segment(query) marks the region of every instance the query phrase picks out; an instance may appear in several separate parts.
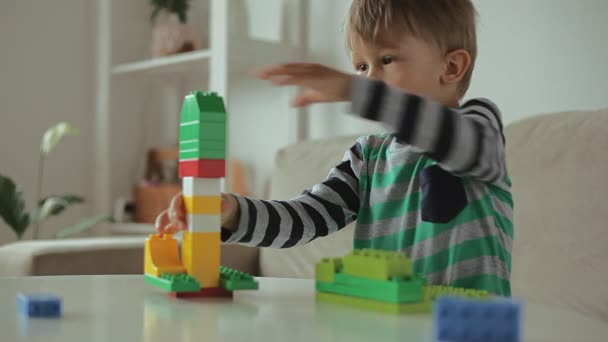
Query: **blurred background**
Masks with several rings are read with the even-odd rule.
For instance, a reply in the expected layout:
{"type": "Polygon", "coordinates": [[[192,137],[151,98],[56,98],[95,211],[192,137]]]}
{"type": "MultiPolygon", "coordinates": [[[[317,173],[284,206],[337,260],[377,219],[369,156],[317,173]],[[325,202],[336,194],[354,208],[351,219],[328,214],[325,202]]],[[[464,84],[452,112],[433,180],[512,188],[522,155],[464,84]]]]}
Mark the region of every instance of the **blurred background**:
{"type": "MultiPolygon", "coordinates": [[[[41,225],[38,238],[52,238],[81,220],[99,215],[108,216],[91,230],[80,230],[81,235],[108,235],[149,228],[151,220],[180,186],[175,174],[178,119],[182,98],[191,90],[216,91],[225,98],[229,120],[228,154],[230,172],[225,189],[264,198],[278,149],[307,140],[366,133],[379,130],[379,126],[344,115],[348,109],[343,105],[317,105],[305,110],[294,110],[288,105],[296,89],[277,89],[252,77],[258,68],[282,61],[315,61],[347,71],[352,71],[343,40],[342,25],[349,6],[349,0],[193,0],[189,1],[35,0],[1,0],[0,5],[0,175],[10,178],[22,195],[26,209],[31,211],[43,196],[70,193],[83,200],[48,206],[49,218],[41,225]],[[48,129],[63,121],[79,131],[76,135],[67,134],[44,158],[44,173],[40,172],[41,139],[48,129]]],[[[602,43],[608,30],[608,1],[602,0],[475,0],[480,17],[478,29],[479,56],[468,97],[489,97],[502,108],[505,124],[543,113],[576,110],[591,110],[608,107],[606,92],[608,45],[602,43]]],[[[0,221],[0,245],[18,239],[5,221],[0,221]]],[[[16,194],[3,189],[0,204],[9,203],[16,194]]],[[[34,229],[28,225],[22,238],[30,239],[34,229]]]]}

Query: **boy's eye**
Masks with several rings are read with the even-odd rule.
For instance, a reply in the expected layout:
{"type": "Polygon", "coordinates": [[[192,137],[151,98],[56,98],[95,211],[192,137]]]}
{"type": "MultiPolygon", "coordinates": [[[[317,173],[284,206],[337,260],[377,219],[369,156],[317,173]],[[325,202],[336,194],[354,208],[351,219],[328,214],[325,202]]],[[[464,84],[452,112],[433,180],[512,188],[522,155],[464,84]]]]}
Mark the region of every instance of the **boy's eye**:
{"type": "Polygon", "coordinates": [[[367,71],[369,67],[367,66],[369,65],[365,64],[361,63],[362,64],[358,64],[356,68],[358,72],[363,72],[367,71]]]}
{"type": "Polygon", "coordinates": [[[393,57],[389,56],[386,56],[382,57],[382,64],[385,65],[389,64],[393,62],[393,57]]]}

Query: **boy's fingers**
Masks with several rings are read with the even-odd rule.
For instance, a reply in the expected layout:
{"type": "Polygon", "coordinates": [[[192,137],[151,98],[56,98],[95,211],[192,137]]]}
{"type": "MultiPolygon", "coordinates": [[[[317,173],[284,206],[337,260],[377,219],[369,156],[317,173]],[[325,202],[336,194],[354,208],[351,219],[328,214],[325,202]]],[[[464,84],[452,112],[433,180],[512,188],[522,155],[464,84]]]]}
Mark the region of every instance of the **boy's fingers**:
{"type": "Polygon", "coordinates": [[[173,234],[179,231],[179,229],[174,225],[170,223],[169,222],[163,229],[161,234],[173,234]]]}
{"type": "Polygon", "coordinates": [[[314,64],[298,63],[289,63],[287,64],[282,64],[275,66],[263,69],[258,72],[258,77],[263,79],[267,79],[274,76],[287,75],[296,75],[309,74],[317,69],[318,69],[318,65],[314,64]]]}
{"type": "Polygon", "coordinates": [[[184,217],[185,215],[185,206],[184,202],[183,197],[180,193],[179,195],[174,196],[171,201],[169,208],[169,212],[171,221],[175,221],[176,220],[184,217]]]}
{"type": "Polygon", "coordinates": [[[285,76],[283,77],[276,77],[271,79],[272,83],[276,85],[295,85],[302,82],[297,82],[299,80],[301,81],[301,78],[299,78],[291,76],[285,76]]]}
{"type": "Polygon", "coordinates": [[[185,229],[186,213],[185,204],[181,193],[172,198],[168,211],[168,215],[169,221],[176,229],[181,230],[185,229]]]}
{"type": "Polygon", "coordinates": [[[170,221],[168,215],[168,211],[166,210],[164,211],[158,215],[155,221],[155,229],[161,234],[163,234],[163,231],[165,227],[170,221]]]}

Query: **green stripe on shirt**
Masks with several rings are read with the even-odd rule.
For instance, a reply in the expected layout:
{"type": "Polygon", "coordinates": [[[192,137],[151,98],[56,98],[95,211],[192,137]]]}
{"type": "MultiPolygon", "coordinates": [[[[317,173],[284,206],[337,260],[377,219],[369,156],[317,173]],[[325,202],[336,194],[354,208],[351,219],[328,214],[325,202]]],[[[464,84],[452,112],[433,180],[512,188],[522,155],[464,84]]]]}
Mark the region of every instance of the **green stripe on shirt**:
{"type": "Polygon", "coordinates": [[[452,265],[459,263],[459,262],[483,256],[496,256],[507,265],[511,265],[511,255],[504,249],[496,236],[489,236],[482,238],[469,240],[459,244],[453,245],[434,255],[422,258],[415,261],[413,265],[413,269],[423,272],[424,274],[437,272],[445,269],[452,265]]]}

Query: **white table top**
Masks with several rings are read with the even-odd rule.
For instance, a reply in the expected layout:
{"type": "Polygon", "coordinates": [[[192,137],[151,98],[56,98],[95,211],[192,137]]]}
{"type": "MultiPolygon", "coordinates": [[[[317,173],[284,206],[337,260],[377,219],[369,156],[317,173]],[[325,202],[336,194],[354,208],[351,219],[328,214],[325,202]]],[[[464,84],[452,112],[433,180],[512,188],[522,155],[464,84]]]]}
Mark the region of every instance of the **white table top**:
{"type": "MultiPolygon", "coordinates": [[[[413,341],[431,341],[432,320],[430,315],[405,315],[399,316],[361,311],[323,303],[314,303],[314,282],[310,280],[267,278],[260,278],[260,291],[238,291],[233,299],[174,299],[143,281],[143,276],[61,276],[54,277],[0,278],[0,341],[38,340],[47,342],[58,341],[161,341],[165,342],[182,341],[266,341],[413,341]],[[34,293],[53,293],[63,298],[64,317],[60,319],[24,319],[16,313],[16,296],[19,291],[34,293]]],[[[524,310],[524,341],[553,342],[608,341],[608,324],[571,312],[526,303],[524,310]]]]}

